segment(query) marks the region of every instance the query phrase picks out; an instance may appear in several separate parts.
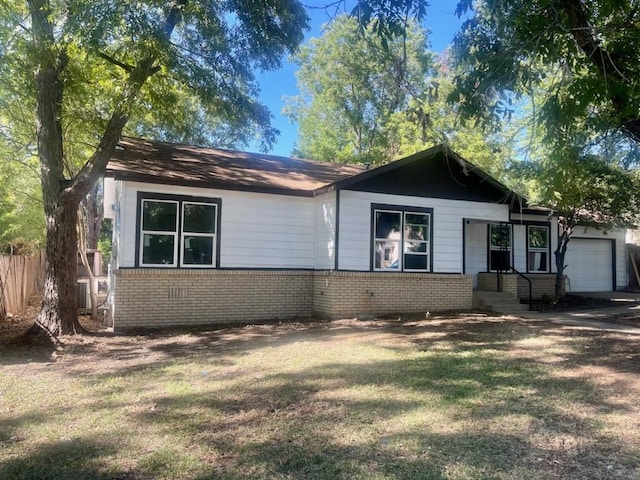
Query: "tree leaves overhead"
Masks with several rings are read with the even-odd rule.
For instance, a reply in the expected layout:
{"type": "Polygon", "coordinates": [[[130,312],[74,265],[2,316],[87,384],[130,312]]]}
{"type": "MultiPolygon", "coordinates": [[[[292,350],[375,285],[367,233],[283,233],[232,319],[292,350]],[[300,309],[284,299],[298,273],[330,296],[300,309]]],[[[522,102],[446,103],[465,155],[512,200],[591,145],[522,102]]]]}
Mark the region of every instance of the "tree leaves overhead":
{"type": "Polygon", "coordinates": [[[309,40],[295,59],[300,67],[297,76],[302,95],[288,100],[287,113],[299,123],[300,133],[297,153],[306,157],[336,161],[380,162],[397,156],[395,140],[389,130],[391,117],[395,114],[408,112],[411,100],[426,102],[431,83],[429,79],[433,72],[433,56],[427,49],[425,32],[413,24],[408,28],[406,41],[396,40],[383,47],[380,37],[373,35],[363,36],[359,34],[357,22],[353,17],[341,16],[325,26],[323,37],[309,40]]]}
{"type": "MultiPolygon", "coordinates": [[[[543,86],[548,94],[542,112],[550,130],[561,130],[577,121],[596,136],[621,129],[636,142],[640,142],[640,50],[638,46],[640,35],[640,3],[636,0],[514,0],[484,0],[474,4],[473,17],[464,23],[454,42],[454,56],[460,69],[456,78],[457,93],[452,98],[462,103],[465,116],[480,118],[486,125],[495,126],[501,121],[497,111],[496,97],[499,92],[509,91],[518,96],[531,94],[535,88],[543,86]]],[[[459,15],[469,12],[472,2],[464,1],[459,3],[457,11],[459,15]]]]}
{"type": "Polygon", "coordinates": [[[406,36],[410,20],[420,23],[426,16],[427,2],[423,0],[358,0],[351,12],[351,16],[357,19],[362,34],[368,29],[379,37],[381,46],[386,50],[389,45],[389,41],[406,36]]]}

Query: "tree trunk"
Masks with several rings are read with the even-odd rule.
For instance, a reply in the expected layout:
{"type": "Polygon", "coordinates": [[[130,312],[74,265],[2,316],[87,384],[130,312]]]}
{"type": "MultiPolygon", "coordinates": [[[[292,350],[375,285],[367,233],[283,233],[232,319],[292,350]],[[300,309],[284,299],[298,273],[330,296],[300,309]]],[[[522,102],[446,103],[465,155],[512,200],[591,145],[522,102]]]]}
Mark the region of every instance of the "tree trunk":
{"type": "Polygon", "coordinates": [[[76,220],[77,216],[77,202],[74,198],[63,194],[57,204],[45,200],[45,210],[47,218],[46,227],[46,253],[45,276],[42,307],[35,324],[45,330],[49,335],[74,334],[83,331],[79,323],[77,315],[77,242],[76,220]]]}
{"type": "Polygon", "coordinates": [[[96,250],[99,242],[101,225],[103,216],[102,205],[99,196],[99,188],[96,184],[91,190],[85,199],[86,219],[86,248],[90,250],[96,250]]]}
{"type": "Polygon", "coordinates": [[[558,242],[557,247],[554,253],[556,267],[555,290],[555,298],[558,299],[562,296],[562,288],[564,277],[566,251],[572,234],[572,228],[564,225],[559,225],[562,230],[558,236],[558,242]]]}
{"type": "MultiPolygon", "coordinates": [[[[42,308],[31,331],[38,332],[44,331],[51,336],[77,333],[82,330],[77,318],[77,209],[80,202],[89,192],[103,174],[108,160],[119,140],[133,102],[145,81],[159,69],[154,65],[156,58],[152,52],[142,58],[130,72],[126,86],[106,127],[96,151],[75,177],[71,179],[65,177],[62,121],[64,85],[63,73],[69,61],[64,45],[56,42],[54,15],[50,0],[28,0],[36,61],[35,82],[36,104],[36,132],[46,226],[46,254],[45,277],[42,308]]],[[[188,0],[176,0],[169,11],[164,24],[157,33],[170,37],[175,27],[182,17],[182,10],[188,0]]]]}

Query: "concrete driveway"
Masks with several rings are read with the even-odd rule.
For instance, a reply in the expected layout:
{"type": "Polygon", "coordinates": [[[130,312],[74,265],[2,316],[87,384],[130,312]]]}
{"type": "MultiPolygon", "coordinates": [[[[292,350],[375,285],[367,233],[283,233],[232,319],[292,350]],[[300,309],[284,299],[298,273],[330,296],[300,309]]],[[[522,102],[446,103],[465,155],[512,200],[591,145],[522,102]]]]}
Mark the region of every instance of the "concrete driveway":
{"type": "Polygon", "coordinates": [[[573,295],[581,295],[589,297],[605,298],[620,304],[612,307],[570,311],[550,312],[523,312],[520,317],[532,320],[541,320],[576,328],[617,332],[629,334],[640,335],[640,328],[606,321],[612,317],[619,315],[637,315],[640,319],[640,293],[630,292],[590,292],[586,293],[572,292],[573,295]]]}

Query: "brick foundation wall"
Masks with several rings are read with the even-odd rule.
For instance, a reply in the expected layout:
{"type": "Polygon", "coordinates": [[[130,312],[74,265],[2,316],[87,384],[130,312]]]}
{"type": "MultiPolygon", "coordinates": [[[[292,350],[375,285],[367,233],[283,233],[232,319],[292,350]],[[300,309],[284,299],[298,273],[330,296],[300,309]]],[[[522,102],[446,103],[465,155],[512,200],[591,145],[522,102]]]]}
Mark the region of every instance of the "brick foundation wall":
{"type": "MultiPolygon", "coordinates": [[[[532,281],[532,295],[533,299],[539,299],[546,295],[552,298],[555,297],[555,274],[528,274],[527,277],[532,281]]],[[[521,299],[528,299],[528,284],[525,279],[516,274],[501,274],[500,279],[501,291],[509,292],[521,299]]],[[[486,272],[480,272],[477,277],[477,290],[497,291],[497,277],[496,273],[486,272]]],[[[565,287],[564,282],[561,291],[561,296],[565,295],[565,287]]]]}
{"type": "MultiPolygon", "coordinates": [[[[532,295],[533,299],[539,299],[545,296],[552,298],[555,298],[555,283],[556,275],[552,273],[553,274],[531,274],[526,276],[532,281],[532,295]]],[[[529,293],[528,288],[528,283],[522,278],[518,276],[518,297],[522,299],[528,299],[529,293]]],[[[565,281],[566,277],[564,277],[561,289],[561,296],[565,296],[565,281]]]]}
{"type": "Polygon", "coordinates": [[[315,316],[332,318],[349,317],[378,314],[427,312],[434,311],[472,309],[472,288],[473,280],[471,276],[462,275],[402,273],[324,271],[314,273],[314,295],[313,308],[315,316]]]}
{"type": "Polygon", "coordinates": [[[272,271],[202,270],[121,269],[115,271],[112,279],[113,301],[112,310],[114,330],[119,331],[146,328],[241,323],[279,319],[288,320],[315,315],[326,318],[352,317],[366,315],[471,309],[472,303],[472,277],[464,275],[402,273],[314,271],[298,271],[282,270],[272,271]]]}
{"type": "MultiPolygon", "coordinates": [[[[482,272],[477,274],[477,286],[478,290],[493,291],[498,291],[498,283],[497,274],[494,272],[482,272]]],[[[500,274],[500,291],[512,293],[515,297],[518,292],[518,282],[516,274],[500,274]]]]}
{"type": "Polygon", "coordinates": [[[313,271],[279,271],[203,270],[120,269],[115,272],[115,283],[113,312],[114,330],[120,331],[138,328],[236,323],[280,319],[284,320],[311,316],[312,307],[313,271]]]}

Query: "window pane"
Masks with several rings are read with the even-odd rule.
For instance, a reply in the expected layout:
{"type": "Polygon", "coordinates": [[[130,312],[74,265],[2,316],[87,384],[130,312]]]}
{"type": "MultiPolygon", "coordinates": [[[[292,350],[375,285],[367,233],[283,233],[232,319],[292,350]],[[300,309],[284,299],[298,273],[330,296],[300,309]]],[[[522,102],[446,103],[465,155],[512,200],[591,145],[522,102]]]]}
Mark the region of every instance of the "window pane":
{"type": "Polygon", "coordinates": [[[176,231],[177,209],[177,203],[171,202],[165,202],[145,200],[143,202],[143,217],[142,230],[155,231],[174,232],[176,231]]]}
{"type": "Polygon", "coordinates": [[[185,236],[184,239],[183,264],[188,265],[213,265],[213,250],[214,238],[207,236],[185,236]]]}
{"type": "Polygon", "coordinates": [[[404,260],[405,264],[404,266],[405,270],[427,270],[428,256],[426,255],[408,254],[404,254],[404,260]]]}
{"type": "Polygon", "coordinates": [[[405,243],[405,253],[410,252],[421,252],[426,253],[427,251],[427,243],[425,242],[408,241],[406,242],[405,243]]]}
{"type": "Polygon", "coordinates": [[[490,270],[495,271],[497,270],[506,271],[510,265],[510,252],[508,251],[490,250],[490,270]]]}
{"type": "Polygon", "coordinates": [[[548,248],[548,229],[545,227],[529,227],[529,248],[548,248]]]}
{"type": "Polygon", "coordinates": [[[539,271],[537,272],[548,272],[547,259],[547,252],[529,252],[528,257],[528,270],[531,272],[539,271]]]}
{"type": "Polygon", "coordinates": [[[390,239],[400,239],[401,215],[399,212],[391,212],[375,211],[375,237],[379,239],[389,238],[390,239]]]}
{"type": "Polygon", "coordinates": [[[427,226],[429,223],[429,214],[409,213],[405,213],[405,224],[422,225],[427,226]]]}
{"type": "Polygon", "coordinates": [[[376,241],[375,245],[374,268],[379,269],[386,269],[399,270],[399,265],[398,259],[399,255],[399,242],[395,241],[376,241]]]}
{"type": "Polygon", "coordinates": [[[504,248],[510,248],[511,244],[511,230],[510,225],[491,225],[490,227],[491,247],[504,248]]]}
{"type": "Polygon", "coordinates": [[[175,239],[173,235],[145,234],[143,236],[143,256],[142,263],[149,265],[157,265],[174,264],[174,251],[175,239]]]}
{"type": "Polygon", "coordinates": [[[185,202],[183,206],[184,217],[183,222],[183,231],[191,233],[215,233],[215,223],[216,209],[215,205],[194,204],[185,202]]]}

